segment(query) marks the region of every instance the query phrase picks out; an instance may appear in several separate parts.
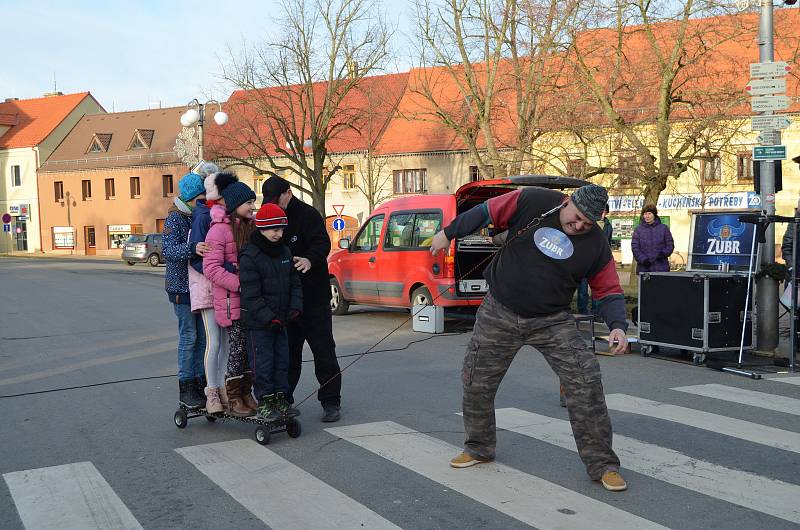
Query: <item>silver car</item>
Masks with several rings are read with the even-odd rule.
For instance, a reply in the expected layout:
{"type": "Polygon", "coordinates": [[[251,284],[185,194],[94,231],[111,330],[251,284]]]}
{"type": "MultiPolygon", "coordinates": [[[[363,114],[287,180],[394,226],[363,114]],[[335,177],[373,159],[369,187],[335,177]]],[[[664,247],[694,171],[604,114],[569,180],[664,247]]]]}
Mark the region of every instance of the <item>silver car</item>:
{"type": "Polygon", "coordinates": [[[157,232],[152,234],[133,234],[125,241],[122,254],[122,260],[131,266],[137,263],[146,262],[155,267],[164,262],[162,250],[162,235],[157,232]]]}

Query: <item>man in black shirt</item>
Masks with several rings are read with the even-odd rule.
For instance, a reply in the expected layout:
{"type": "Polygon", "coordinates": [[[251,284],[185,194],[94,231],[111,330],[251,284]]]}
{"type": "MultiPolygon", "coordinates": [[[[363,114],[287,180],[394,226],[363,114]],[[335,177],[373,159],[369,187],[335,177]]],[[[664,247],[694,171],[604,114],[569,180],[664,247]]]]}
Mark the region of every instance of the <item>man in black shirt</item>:
{"type": "Polygon", "coordinates": [[[579,454],[591,478],[601,482],[608,491],[623,491],[627,486],[619,471],[619,459],[612,449],[612,429],[605,402],[598,361],[575,327],[569,307],[578,284],[584,278],[588,278],[597,310],[610,329],[609,346],[614,353],[623,353],[627,345],[624,298],[607,239],[596,223],[602,215],[609,196],[604,188],[590,184],[576,190],[570,198],[556,191],[537,188],[518,190],[493,198],[456,217],[452,223],[433,238],[432,253],[448,249],[452,239],[466,236],[490,224],[500,230],[508,229],[507,239],[483,273],[490,288],[479,310],[462,369],[463,411],[466,438],[464,451],[449,462],[452,467],[462,468],[494,460],[496,447],[494,401],[499,385],[518,350],[525,344],[538,348],[556,373],[565,389],[567,406],[579,454]]]}
{"type": "Polygon", "coordinates": [[[322,216],[315,208],[293,197],[289,181],[274,175],[262,184],[263,203],[275,203],[285,211],[288,219],[288,228],[284,230],[283,241],[290,248],[295,264],[295,268],[299,271],[303,290],[303,311],[298,321],[287,323],[289,346],[289,403],[294,403],[294,391],[299,381],[302,365],[303,344],[307,341],[314,357],[315,375],[320,385],[318,396],[324,411],[322,422],[334,422],[340,420],[341,374],[335,351],[335,343],[332,331],[331,296],[327,260],[331,245],[322,216]]]}

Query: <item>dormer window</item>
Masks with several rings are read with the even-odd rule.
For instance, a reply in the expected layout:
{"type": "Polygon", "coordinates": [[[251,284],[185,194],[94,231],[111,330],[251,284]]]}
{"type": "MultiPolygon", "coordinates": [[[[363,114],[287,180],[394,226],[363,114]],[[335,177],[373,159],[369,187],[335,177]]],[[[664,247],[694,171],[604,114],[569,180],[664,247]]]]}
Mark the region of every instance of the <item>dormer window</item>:
{"type": "Polygon", "coordinates": [[[154,130],[140,129],[136,129],[129,145],[128,150],[143,149],[149,149],[151,145],[154,134],[154,130]]]}
{"type": "Polygon", "coordinates": [[[94,153],[107,152],[109,148],[111,140],[112,134],[102,133],[95,133],[86,152],[89,153],[94,153]]]}

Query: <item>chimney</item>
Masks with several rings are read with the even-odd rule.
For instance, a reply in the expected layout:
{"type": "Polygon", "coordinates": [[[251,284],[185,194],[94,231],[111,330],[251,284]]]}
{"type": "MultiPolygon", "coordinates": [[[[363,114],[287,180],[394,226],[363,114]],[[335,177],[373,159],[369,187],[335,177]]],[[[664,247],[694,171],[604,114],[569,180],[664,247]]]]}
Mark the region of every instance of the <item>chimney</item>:
{"type": "Polygon", "coordinates": [[[59,91],[54,91],[52,92],[47,92],[43,94],[43,97],[52,97],[63,96],[64,94],[63,92],[59,91]]]}

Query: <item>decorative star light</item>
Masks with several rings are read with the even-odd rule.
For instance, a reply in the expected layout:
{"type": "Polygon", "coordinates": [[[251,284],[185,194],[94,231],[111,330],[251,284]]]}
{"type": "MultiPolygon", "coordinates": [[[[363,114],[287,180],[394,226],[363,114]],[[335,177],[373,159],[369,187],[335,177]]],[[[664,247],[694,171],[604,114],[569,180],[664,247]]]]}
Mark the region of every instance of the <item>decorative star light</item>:
{"type": "Polygon", "coordinates": [[[191,127],[183,127],[181,132],[178,135],[173,150],[181,161],[191,168],[199,162],[199,142],[195,127],[191,127]]]}

